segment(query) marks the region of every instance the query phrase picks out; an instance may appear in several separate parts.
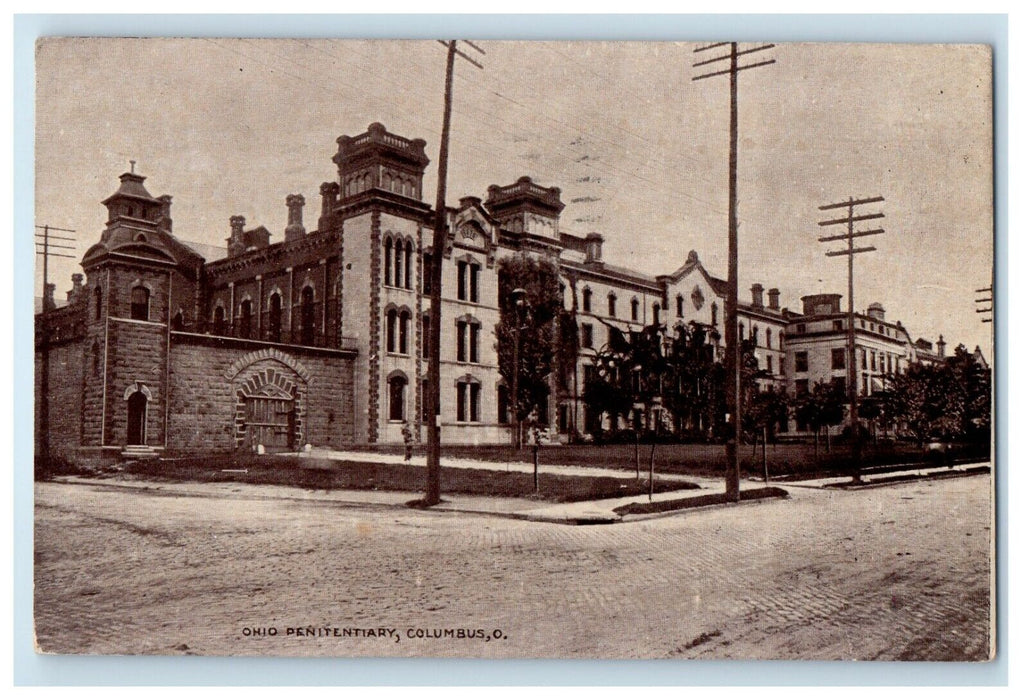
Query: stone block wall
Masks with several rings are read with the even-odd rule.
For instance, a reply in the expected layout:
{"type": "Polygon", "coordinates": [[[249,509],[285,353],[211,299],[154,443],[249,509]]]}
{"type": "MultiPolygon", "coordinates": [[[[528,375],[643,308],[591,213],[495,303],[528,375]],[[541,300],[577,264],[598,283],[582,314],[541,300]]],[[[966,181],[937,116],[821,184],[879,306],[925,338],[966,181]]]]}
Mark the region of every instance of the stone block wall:
{"type": "MultiPolygon", "coordinates": [[[[82,422],[82,403],[80,394],[83,378],[83,365],[82,342],[75,341],[59,345],[52,345],[49,349],[49,425],[50,447],[52,457],[72,459],[80,443],[82,422]]],[[[43,436],[39,431],[42,405],[40,400],[42,383],[43,354],[38,350],[35,355],[35,376],[36,452],[40,453],[43,436]]]]}
{"type": "Polygon", "coordinates": [[[338,352],[321,351],[173,332],[170,359],[169,446],[178,449],[227,450],[252,447],[246,443],[245,396],[271,383],[295,398],[295,448],[310,442],[313,446],[340,448],[354,443],[353,358],[338,352]]]}

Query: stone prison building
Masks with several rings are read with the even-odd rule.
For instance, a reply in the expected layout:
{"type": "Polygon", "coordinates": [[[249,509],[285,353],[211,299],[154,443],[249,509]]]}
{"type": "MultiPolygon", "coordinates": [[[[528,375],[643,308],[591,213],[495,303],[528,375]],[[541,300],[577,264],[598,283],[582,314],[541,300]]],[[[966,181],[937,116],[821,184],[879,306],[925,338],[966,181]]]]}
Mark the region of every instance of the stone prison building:
{"type": "MultiPolygon", "coordinates": [[[[305,228],[303,195],[286,196],[287,224],[279,241],[263,225],[249,228],[243,215],[232,215],[225,248],[177,239],[172,230],[171,195],[151,196],[140,173],[123,173],[117,191],[103,201],[108,217],[99,241],[87,249],[66,300],[57,301],[50,284],[36,318],[36,450],[76,461],[114,460],[123,454],[267,448],[273,450],[401,443],[403,423],[410,421],[424,437],[429,293],[428,267],[434,211],[423,201],[422,180],[428,161],[423,140],[404,138],[373,122],[363,134],[337,138],[337,179],[322,184],[316,230],[305,228]]],[[[716,349],[722,350],[726,283],[708,274],[692,250],[675,272],[655,277],[604,262],[600,234],[573,235],[560,229],[561,191],[523,177],[508,186],[489,186],[485,200],[468,195],[446,211],[447,231],[442,274],[441,421],[444,444],[498,444],[513,439],[508,391],[498,369],[493,330],[499,319],[497,264],[499,257],[522,254],[548,257],[560,266],[565,309],[575,309],[581,349],[574,375],[554,378],[542,418],[554,435],[569,435],[604,417],[590,416],[579,398],[608,325],[635,331],[647,324],[704,324],[716,349]]],[[[740,335],[751,338],[766,386],[788,384],[787,331],[802,316],[779,307],[779,291],[754,284],[750,302],[740,302],[740,335]]],[[[649,426],[661,420],[661,406],[647,405],[640,415],[649,426]]]]}

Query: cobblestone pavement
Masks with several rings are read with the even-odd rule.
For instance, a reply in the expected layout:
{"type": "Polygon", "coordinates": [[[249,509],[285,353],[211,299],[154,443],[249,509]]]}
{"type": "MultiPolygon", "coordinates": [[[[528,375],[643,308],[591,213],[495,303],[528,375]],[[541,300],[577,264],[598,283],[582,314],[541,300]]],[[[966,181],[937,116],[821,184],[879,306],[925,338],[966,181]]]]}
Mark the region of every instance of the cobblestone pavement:
{"type": "Polygon", "coordinates": [[[94,485],[47,483],[37,484],[35,606],[38,645],[43,651],[92,653],[575,657],[878,659],[984,659],[989,655],[991,478],[987,475],[852,491],[793,488],[791,500],[698,511],[644,522],[577,527],[450,512],[423,512],[383,506],[358,507],[325,501],[271,498],[240,485],[229,494],[174,496],[94,485]]]}

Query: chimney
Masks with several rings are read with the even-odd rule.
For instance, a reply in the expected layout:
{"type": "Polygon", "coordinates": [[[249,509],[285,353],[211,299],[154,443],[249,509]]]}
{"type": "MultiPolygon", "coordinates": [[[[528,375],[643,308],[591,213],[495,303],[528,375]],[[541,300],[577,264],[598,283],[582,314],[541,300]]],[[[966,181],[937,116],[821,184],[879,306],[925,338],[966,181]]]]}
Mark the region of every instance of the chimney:
{"type": "Polygon", "coordinates": [[[72,289],[68,291],[67,296],[68,301],[71,302],[77,298],[83,289],[83,275],[80,273],[74,273],[71,277],[73,285],[72,289]]]}
{"type": "Polygon", "coordinates": [[[760,283],[756,283],[751,287],[752,299],[752,305],[757,308],[763,308],[764,304],[763,299],[763,294],[764,288],[760,283]]]}
{"type": "Polygon", "coordinates": [[[772,288],[768,290],[768,305],[769,309],[774,310],[779,310],[779,301],[780,291],[776,288],[772,288]]]}
{"type": "Polygon", "coordinates": [[[323,182],[320,187],[320,192],[322,199],[322,205],[321,214],[318,221],[318,231],[325,231],[333,227],[335,220],[334,212],[340,192],[340,185],[336,182],[323,182]]]}
{"type": "Polygon", "coordinates": [[[600,234],[594,232],[586,235],[586,257],[585,261],[588,263],[599,263],[602,259],[602,246],[604,239],[600,234]]]}
{"type": "Polygon", "coordinates": [[[302,213],[305,200],[301,194],[291,194],[286,197],[286,203],[288,210],[288,221],[285,231],[285,241],[295,240],[303,237],[306,232],[303,225],[302,218],[302,213]]]}
{"type": "Polygon", "coordinates": [[[43,312],[50,311],[56,309],[55,296],[56,285],[53,283],[47,283],[44,290],[43,305],[43,312]]]}
{"type": "Polygon", "coordinates": [[[937,345],[938,355],[941,358],[945,357],[946,344],[942,335],[940,335],[936,345],[937,345]]]}
{"type": "Polygon", "coordinates": [[[172,196],[166,194],[157,198],[161,201],[160,210],[160,216],[158,222],[158,227],[167,231],[172,232],[172,221],[170,212],[171,208],[172,196]]]}
{"type": "Polygon", "coordinates": [[[227,252],[230,257],[238,255],[244,252],[246,248],[243,232],[246,221],[244,216],[239,215],[235,215],[230,218],[231,235],[227,240],[227,252]]]}

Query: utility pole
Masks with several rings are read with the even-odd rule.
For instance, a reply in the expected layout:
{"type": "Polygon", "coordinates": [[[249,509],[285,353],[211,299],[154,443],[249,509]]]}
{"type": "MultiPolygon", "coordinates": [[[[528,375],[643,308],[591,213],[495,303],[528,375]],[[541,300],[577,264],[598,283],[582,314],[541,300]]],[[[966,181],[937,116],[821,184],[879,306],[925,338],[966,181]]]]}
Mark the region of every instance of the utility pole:
{"type": "Polygon", "coordinates": [[[729,75],[730,99],[729,149],[728,276],[728,287],[726,306],[726,400],[732,432],[726,443],[726,494],[729,501],[740,501],[740,466],[738,449],[741,441],[741,392],[740,355],[738,337],[738,235],[737,212],[738,111],[737,98],[737,76],[740,71],[776,63],[774,59],[739,66],[738,57],[773,48],[775,44],[766,44],[751,48],[740,50],[737,42],[720,42],[696,48],[694,54],[727,46],[730,53],[714,58],[700,61],[694,64],[695,68],[729,60],[729,68],[694,76],[691,80],[696,81],[725,74],[729,75]]]}
{"type": "Polygon", "coordinates": [[[50,360],[49,355],[49,329],[45,314],[52,309],[49,291],[49,257],[75,258],[75,256],[63,253],[53,252],[52,248],[74,250],[74,246],[70,246],[52,243],[51,240],[74,242],[74,238],[51,235],[51,231],[74,233],[74,230],[65,229],[44,225],[34,227],[43,231],[35,234],[35,243],[42,248],[36,250],[36,254],[43,256],[43,281],[42,310],[44,317],[40,320],[38,328],[41,359],[40,366],[40,393],[39,397],[40,417],[37,428],[40,451],[39,455],[44,471],[44,476],[48,478],[50,470],[49,391],[50,360]]]}
{"type": "MultiPolygon", "coordinates": [[[[427,478],[424,505],[432,506],[440,503],[441,468],[440,459],[441,416],[440,411],[440,360],[442,264],[447,225],[446,206],[446,186],[452,101],[453,73],[455,56],[460,56],[479,69],[484,67],[457,47],[457,40],[438,41],[447,48],[444,99],[444,109],[438,167],[437,191],[431,260],[430,279],[431,289],[430,293],[429,386],[427,401],[428,413],[431,423],[428,427],[427,478]]],[[[480,53],[485,53],[482,49],[466,40],[469,46],[480,53]]]]}
{"type": "Polygon", "coordinates": [[[993,291],[991,286],[975,290],[976,294],[985,294],[985,297],[975,299],[976,304],[985,303],[990,304],[985,308],[976,308],[976,314],[988,314],[980,319],[982,323],[991,323],[993,320],[992,314],[993,310],[993,291]]]}
{"type": "Polygon", "coordinates": [[[820,242],[847,240],[847,249],[826,252],[826,257],[848,256],[848,308],[847,355],[849,410],[849,422],[851,429],[853,460],[853,479],[856,484],[861,481],[859,464],[861,447],[859,431],[857,400],[856,341],[854,306],[854,257],[858,254],[875,251],[874,245],[855,249],[854,238],[883,234],[885,229],[880,228],[862,231],[854,231],[855,222],[883,219],[885,215],[881,212],[872,214],[855,215],[855,206],[884,202],[882,195],[870,198],[858,199],[851,197],[846,201],[820,206],[819,210],[825,211],[846,208],[848,213],[845,217],[818,222],[820,226],[830,226],[846,224],[848,233],[821,237],[820,242]]]}

